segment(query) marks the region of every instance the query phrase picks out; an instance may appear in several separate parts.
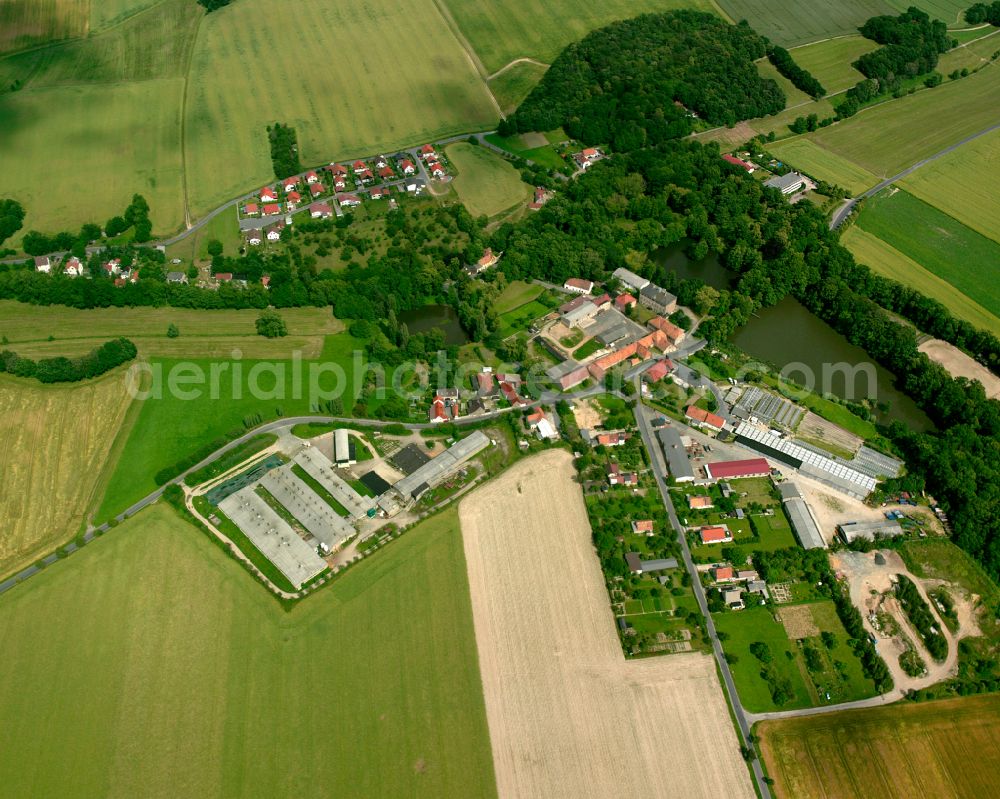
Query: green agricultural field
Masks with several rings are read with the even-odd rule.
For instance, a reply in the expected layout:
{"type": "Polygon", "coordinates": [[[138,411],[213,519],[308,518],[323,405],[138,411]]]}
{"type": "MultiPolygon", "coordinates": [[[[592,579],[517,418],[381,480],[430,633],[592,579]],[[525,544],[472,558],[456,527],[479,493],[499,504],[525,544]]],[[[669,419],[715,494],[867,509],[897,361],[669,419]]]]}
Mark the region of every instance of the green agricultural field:
{"type": "Polygon", "coordinates": [[[141,355],[149,357],[226,357],[237,347],[246,358],[287,357],[299,349],[305,357],[317,357],[321,351],[326,337],[342,332],[344,324],[332,316],[329,308],[282,309],[280,313],[288,329],[288,336],[277,339],[267,339],[256,334],[255,321],[259,314],[258,310],[198,310],[162,307],[75,309],[58,306],[36,306],[0,299],[0,334],[8,339],[10,350],[33,357],[58,355],[75,356],[88,351],[112,338],[124,336],[134,341],[141,355]],[[169,324],[176,324],[181,334],[172,340],[165,335],[169,324]]]}
{"type": "Polygon", "coordinates": [[[832,94],[848,89],[865,77],[851,66],[858,57],[878,47],[877,43],[859,35],[854,35],[825,40],[793,49],[791,54],[798,65],[807,70],[822,83],[827,92],[832,94]]]}
{"type": "Polygon", "coordinates": [[[433,517],[287,613],[201,532],[160,503],[2,598],[0,612],[5,655],[0,664],[0,725],[11,732],[0,752],[0,781],[7,796],[109,796],[160,797],[322,796],[493,797],[496,793],[461,538],[455,511],[433,517]]]}
{"type": "Polygon", "coordinates": [[[778,799],[823,797],[827,799],[908,799],[912,796],[973,798],[992,794],[1000,764],[1000,751],[995,732],[1000,716],[1000,696],[986,694],[923,704],[910,703],[810,717],[763,722],[757,729],[768,774],[775,780],[774,792],[778,799]]]}
{"type": "Polygon", "coordinates": [[[542,65],[531,62],[520,62],[489,79],[488,84],[502,110],[506,114],[512,113],[541,79],[547,68],[542,65]]]}
{"type": "Polygon", "coordinates": [[[719,6],[734,21],[747,20],[756,31],[782,46],[794,45],[829,37],[856,32],[857,27],[873,16],[880,14],[893,13],[892,7],[881,0],[843,0],[839,2],[818,4],[809,0],[788,0],[778,3],[761,0],[719,0],[719,6]]]}
{"type": "Polygon", "coordinates": [[[523,182],[517,169],[505,159],[487,148],[465,142],[460,142],[447,146],[446,153],[456,172],[452,185],[460,200],[474,217],[482,216],[493,217],[518,205],[522,205],[529,201],[532,195],[532,188],[523,182]]]}
{"type": "Polygon", "coordinates": [[[207,16],[200,28],[190,71],[186,118],[188,198],[193,216],[199,216],[225,200],[273,178],[265,127],[277,120],[296,127],[302,162],[312,164],[393,149],[495,124],[498,114],[484,83],[435,5],[424,0],[380,1],[371,6],[304,0],[283,4],[279,14],[267,0],[242,0],[207,16]],[[405,66],[401,66],[400,47],[405,47],[405,66]]]}
{"type": "Polygon", "coordinates": [[[134,15],[159,4],[160,0],[91,0],[90,20],[92,30],[100,30],[120,23],[134,15]]]}
{"type": "Polygon", "coordinates": [[[817,178],[843,187],[856,196],[878,183],[879,179],[874,175],[853,163],[827,150],[821,148],[807,138],[798,137],[768,146],[769,151],[777,158],[817,178]]]}
{"type": "Polygon", "coordinates": [[[444,0],[451,15],[488,72],[493,73],[518,57],[531,57],[549,64],[567,44],[582,38],[591,31],[617,20],[633,17],[646,12],[661,12],[683,7],[711,11],[717,10],[709,0],[610,0],[604,3],[581,4],[563,0],[553,3],[546,3],[539,0],[501,0],[491,3],[483,3],[476,0],[444,0]]]}
{"type": "Polygon", "coordinates": [[[498,314],[504,314],[536,299],[544,290],[542,286],[521,281],[512,281],[505,288],[498,298],[495,304],[495,309],[498,314]]]}
{"type": "Polygon", "coordinates": [[[898,12],[903,12],[909,7],[914,5],[927,12],[930,16],[942,20],[951,27],[966,27],[962,13],[971,5],[965,0],[914,0],[886,0],[898,12]]]}
{"type": "Polygon", "coordinates": [[[725,652],[738,658],[730,666],[742,704],[748,711],[759,712],[806,707],[812,705],[804,674],[804,667],[800,669],[795,644],[790,641],[782,624],[773,618],[773,610],[766,607],[749,607],[742,611],[729,611],[712,615],[716,628],[728,636],[724,644],[725,652]],[[761,675],[761,662],[748,650],[751,644],[759,641],[768,645],[772,656],[772,665],[781,678],[788,682],[791,700],[779,707],[773,703],[768,683],[761,675]]]}
{"type": "Polygon", "coordinates": [[[224,254],[228,256],[236,255],[243,243],[239,227],[237,209],[233,207],[217,215],[204,226],[175,244],[168,247],[165,253],[168,259],[179,258],[185,263],[185,268],[196,260],[203,261],[211,260],[207,250],[208,243],[213,239],[222,242],[224,254]]]}
{"type": "MultiPolygon", "coordinates": [[[[996,189],[1000,179],[1000,129],[968,143],[937,160],[922,167],[899,182],[908,192],[932,205],[981,234],[1000,243],[1000,197],[996,189]]],[[[996,44],[1000,48],[1000,38],[996,44]]]]}
{"type": "Polygon", "coordinates": [[[5,119],[4,142],[0,149],[0,172],[4,177],[4,191],[20,200],[27,210],[23,231],[74,229],[87,222],[102,222],[124,210],[134,193],[142,193],[150,204],[150,215],[156,232],[174,230],[183,223],[180,105],[185,82],[180,78],[111,85],[85,85],[21,91],[0,96],[0,118],[5,119]]]}
{"type": "MultiPolygon", "coordinates": [[[[169,467],[218,437],[244,427],[244,420],[256,414],[269,421],[281,416],[305,415],[311,412],[308,386],[309,366],[313,361],[302,363],[303,386],[296,397],[291,361],[267,361],[241,360],[242,376],[234,383],[231,361],[152,359],[152,366],[163,374],[161,395],[138,401],[141,409],[117,464],[97,516],[102,520],[112,517],[156,489],[155,475],[162,469],[169,467]],[[169,374],[180,362],[206,376],[205,382],[193,386],[197,396],[187,395],[190,386],[182,392],[169,390],[169,374]],[[216,399],[212,398],[210,378],[213,365],[227,370],[218,372],[216,399]],[[284,376],[284,388],[280,386],[274,372],[284,376]],[[260,391],[251,390],[256,383],[260,391]]],[[[344,333],[327,337],[320,362],[339,365],[343,375],[328,374],[319,378],[319,384],[324,390],[335,391],[340,388],[346,413],[353,409],[360,387],[354,384],[352,354],[362,345],[359,340],[344,333]]]]}
{"type": "Polygon", "coordinates": [[[531,146],[519,135],[507,137],[502,137],[496,134],[491,134],[485,137],[487,141],[496,146],[513,154],[532,161],[545,168],[559,170],[565,167],[567,163],[557,152],[551,142],[537,147],[531,146]]]}
{"type": "Polygon", "coordinates": [[[889,189],[869,199],[855,223],[863,230],[881,239],[937,276],[945,280],[995,316],[1000,315],[1000,244],[977,233],[956,220],[904,191],[889,189]]]}
{"type": "Polygon", "coordinates": [[[90,0],[4,0],[0,5],[0,53],[11,52],[51,42],[85,35],[89,27],[90,0]]]}
{"type": "Polygon", "coordinates": [[[973,76],[944,84],[936,89],[921,91],[901,99],[883,103],[842,122],[807,135],[814,143],[866,169],[876,175],[893,175],[922,159],[937,153],[968,136],[985,129],[996,122],[995,110],[1000,104],[1000,69],[988,68],[973,76]]]}
{"type": "Polygon", "coordinates": [[[952,314],[1000,337],[1000,320],[949,283],[926,269],[877,237],[853,225],[842,234],[841,241],[852,253],[857,261],[866,265],[875,271],[913,288],[945,305],[952,314]]]}

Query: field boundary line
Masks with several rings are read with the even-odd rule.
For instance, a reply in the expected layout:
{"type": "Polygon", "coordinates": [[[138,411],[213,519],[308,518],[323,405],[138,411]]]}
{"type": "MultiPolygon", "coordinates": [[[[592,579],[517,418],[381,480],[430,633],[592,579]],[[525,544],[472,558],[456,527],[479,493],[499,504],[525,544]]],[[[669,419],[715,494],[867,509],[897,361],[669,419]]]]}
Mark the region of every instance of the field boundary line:
{"type": "Polygon", "coordinates": [[[506,118],[496,98],[488,84],[488,75],[485,67],[478,55],[464,34],[444,2],[440,0],[433,0],[434,5],[448,28],[464,52],[468,60],[481,79],[485,91],[493,105],[498,115],[502,120],[506,118]]]}
{"type": "Polygon", "coordinates": [[[185,68],[183,74],[183,86],[179,112],[181,169],[181,188],[183,199],[183,224],[186,232],[192,228],[190,212],[188,185],[188,174],[186,124],[188,116],[188,91],[193,60],[193,56],[206,14],[202,14],[188,45],[185,55],[185,68]]]}

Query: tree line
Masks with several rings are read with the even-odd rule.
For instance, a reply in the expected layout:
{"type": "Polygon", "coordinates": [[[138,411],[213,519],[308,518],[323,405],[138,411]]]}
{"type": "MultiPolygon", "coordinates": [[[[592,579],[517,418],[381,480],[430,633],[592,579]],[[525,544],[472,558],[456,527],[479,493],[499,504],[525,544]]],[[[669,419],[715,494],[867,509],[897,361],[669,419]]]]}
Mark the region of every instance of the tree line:
{"type": "Polygon", "coordinates": [[[797,64],[786,49],[772,44],[768,51],[768,57],[773,66],[797,88],[816,99],[825,96],[826,90],[818,80],[809,72],[797,64]]]}
{"type": "MultiPolygon", "coordinates": [[[[133,241],[140,243],[148,242],[152,236],[152,224],[149,218],[149,206],[143,195],[135,194],[122,215],[113,217],[107,222],[103,231],[100,225],[91,222],[83,224],[78,232],[65,231],[54,234],[46,234],[33,230],[28,231],[23,237],[22,248],[27,255],[40,256],[55,252],[69,252],[81,259],[85,257],[87,247],[104,236],[115,238],[134,226],[133,241]]],[[[20,217],[23,219],[23,208],[20,217]]]]}
{"type": "Polygon", "coordinates": [[[1000,0],[996,0],[990,4],[982,3],[977,3],[971,6],[965,11],[964,16],[966,22],[971,25],[979,25],[985,23],[995,26],[1000,26],[1000,0]]]}
{"type": "Polygon", "coordinates": [[[767,42],[745,23],[730,25],[710,13],[682,10],[661,14],[649,14],[614,23],[565,48],[513,116],[501,123],[501,135],[562,127],[572,136],[588,144],[609,143],[616,151],[628,151],[685,135],[693,129],[694,114],[713,125],[731,125],[743,119],[775,113],[785,108],[785,96],[774,80],[761,78],[753,62],[767,53],[767,42]]]}
{"type": "Polygon", "coordinates": [[[80,357],[70,358],[60,356],[35,360],[8,350],[0,351],[0,371],[18,377],[33,378],[43,383],[76,382],[96,377],[134,359],[137,353],[135,345],[128,338],[117,338],[109,341],[80,357]]]}
{"type": "Polygon", "coordinates": [[[278,179],[284,179],[295,175],[303,171],[299,156],[296,131],[293,127],[276,122],[273,126],[268,126],[267,130],[274,173],[278,179]]]}

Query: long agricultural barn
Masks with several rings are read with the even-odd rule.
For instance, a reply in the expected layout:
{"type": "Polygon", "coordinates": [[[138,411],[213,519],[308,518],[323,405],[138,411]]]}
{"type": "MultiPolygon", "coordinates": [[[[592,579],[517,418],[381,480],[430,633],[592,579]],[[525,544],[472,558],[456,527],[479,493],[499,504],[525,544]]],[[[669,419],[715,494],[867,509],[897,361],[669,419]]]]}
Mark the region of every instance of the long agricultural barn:
{"type": "Polygon", "coordinates": [[[736,428],[736,442],[780,461],[799,470],[803,474],[853,497],[863,499],[875,488],[877,481],[872,477],[858,470],[789,441],[768,431],[743,422],[736,428]]]}
{"type": "Polygon", "coordinates": [[[794,531],[802,547],[806,549],[821,548],[826,548],[826,544],[821,531],[808,506],[797,487],[789,481],[783,481],[778,486],[786,512],[791,522],[794,531]]]}
{"type": "Polygon", "coordinates": [[[334,460],[338,467],[349,466],[356,463],[356,455],[354,451],[355,444],[351,441],[351,437],[347,429],[342,428],[335,430],[334,437],[334,460]]]}
{"type": "Polygon", "coordinates": [[[710,463],[705,466],[706,474],[712,479],[732,479],[767,476],[770,474],[770,466],[764,458],[753,458],[751,459],[710,463]]]}
{"type": "Polygon", "coordinates": [[[490,445],[490,440],[482,431],[475,431],[467,437],[457,442],[448,449],[396,483],[394,487],[406,500],[417,499],[427,490],[435,486],[458,469],[466,461],[490,445]]]}

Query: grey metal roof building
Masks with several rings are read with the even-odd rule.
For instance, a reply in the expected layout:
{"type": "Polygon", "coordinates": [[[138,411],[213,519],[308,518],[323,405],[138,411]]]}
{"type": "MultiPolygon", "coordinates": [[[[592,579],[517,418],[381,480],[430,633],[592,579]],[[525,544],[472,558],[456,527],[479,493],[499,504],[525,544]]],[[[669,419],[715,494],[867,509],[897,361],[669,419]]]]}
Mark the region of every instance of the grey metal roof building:
{"type": "Polygon", "coordinates": [[[640,290],[640,295],[639,299],[640,303],[660,313],[672,312],[676,307],[676,296],[656,285],[651,283],[640,290]]]}
{"type": "Polygon", "coordinates": [[[783,194],[787,195],[792,194],[802,188],[805,182],[802,176],[794,171],[782,176],[775,176],[764,182],[764,186],[779,189],[783,194]]]}
{"type": "Polygon", "coordinates": [[[467,460],[489,446],[491,440],[481,431],[476,430],[465,438],[457,442],[448,449],[396,483],[393,488],[406,499],[416,499],[427,490],[435,486],[461,466],[467,460]]]}
{"type": "Polygon", "coordinates": [[[661,445],[665,455],[670,473],[677,482],[692,482],[695,478],[694,472],[678,431],[674,428],[668,426],[661,429],[658,433],[661,445]]]}
{"type": "Polygon", "coordinates": [[[301,523],[310,534],[330,549],[335,549],[347,539],[354,535],[356,531],[348,521],[337,514],[327,502],[292,472],[290,464],[267,473],[260,483],[271,495],[301,523]]]}
{"type": "Polygon", "coordinates": [[[345,428],[339,428],[334,433],[334,457],[338,466],[351,465],[356,462],[356,453],[352,451],[353,447],[348,430],[345,428]]]}
{"type": "Polygon", "coordinates": [[[651,283],[650,281],[625,268],[618,268],[612,274],[615,279],[635,290],[640,291],[651,283]]]}
{"type": "Polygon", "coordinates": [[[673,558],[648,560],[642,560],[638,552],[629,552],[625,554],[625,560],[630,571],[635,574],[639,574],[676,569],[679,565],[677,560],[673,558]]]}
{"type": "Polygon", "coordinates": [[[853,497],[863,499],[875,488],[877,481],[872,477],[850,466],[806,448],[779,436],[745,422],[741,422],[736,429],[736,441],[741,444],[760,453],[798,469],[801,473],[853,497]]]}
{"type": "Polygon", "coordinates": [[[902,534],[903,530],[898,521],[884,520],[886,521],[858,522],[843,523],[837,526],[837,530],[844,542],[849,543],[859,538],[874,540],[876,536],[887,537],[892,537],[902,534]]]}
{"type": "Polygon", "coordinates": [[[799,490],[794,484],[788,481],[784,481],[778,485],[784,507],[799,542],[804,549],[826,548],[826,544],[820,529],[799,490]]]}

